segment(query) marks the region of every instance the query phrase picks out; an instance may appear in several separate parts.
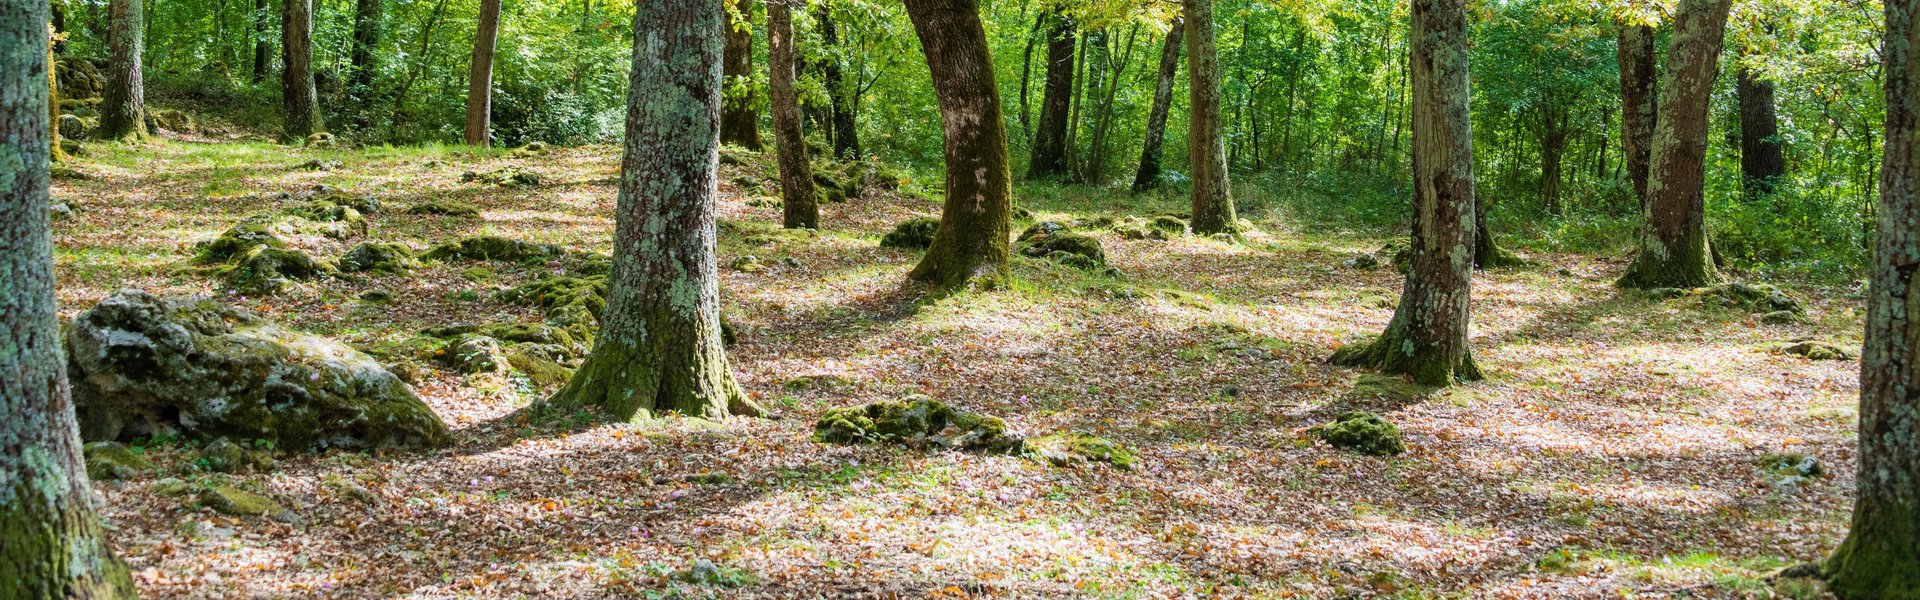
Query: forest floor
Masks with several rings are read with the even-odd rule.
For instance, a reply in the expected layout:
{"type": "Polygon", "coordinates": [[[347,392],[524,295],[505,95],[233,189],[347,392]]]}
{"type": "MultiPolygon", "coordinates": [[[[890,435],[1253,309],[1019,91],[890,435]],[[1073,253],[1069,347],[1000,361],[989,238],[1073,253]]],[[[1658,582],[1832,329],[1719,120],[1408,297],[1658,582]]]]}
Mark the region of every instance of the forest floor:
{"type": "MultiPolygon", "coordinates": [[[[1777,568],[1824,557],[1845,534],[1855,460],[1857,364],[1770,354],[1767,342],[1816,337],[1858,349],[1860,291],[1784,284],[1807,303],[1809,322],[1770,326],[1750,314],[1612,289],[1619,257],[1530,253],[1541,265],[1476,276],[1473,350],[1491,378],[1383,412],[1404,430],[1411,451],[1395,458],[1360,457],[1327,447],[1305,433],[1366,374],[1325,364],[1331,351],[1385,327],[1401,278],[1390,266],[1362,271],[1345,263],[1387,240],[1320,233],[1275,215],[1248,214],[1263,231],[1239,243],[1192,237],[1133,241],[1094,231],[1121,277],[1098,276],[1040,260],[1018,259],[1014,284],[931,300],[902,283],[917,254],[877,247],[878,238],[903,218],[938,215],[936,202],[887,193],[824,206],[818,235],[777,234],[778,209],[754,207],[723,183],[721,256],[724,304],[741,337],[730,353],[740,382],[775,418],[705,422],[673,419],[555,429],[527,426],[507,417],[547,391],[524,382],[433,373],[415,389],[457,432],[453,447],[420,453],[284,455],[275,469],[230,478],[272,496],[301,516],[299,524],[218,515],[155,491],[161,477],[203,479],[180,443],[146,446],[163,473],[100,486],[116,541],[146,598],[505,598],[696,597],[1743,597],[1781,592],[1763,580],[1777,568]],[[1109,437],[1139,452],[1138,466],[1057,468],[1019,457],[813,443],[812,423],[824,410],[916,392],[1002,417],[1027,434],[1075,430],[1109,437]],[[1793,484],[1771,481],[1753,461],[1789,450],[1817,457],[1828,475],[1793,484]],[[372,494],[356,501],[337,494],[339,480],[359,482],[372,494]],[[748,253],[768,266],[755,274],[725,267],[748,253]]],[[[79,211],[56,226],[60,300],[71,317],[118,288],[218,295],[301,329],[359,344],[400,339],[431,325],[537,320],[533,309],[497,301],[492,291],[526,281],[541,269],[502,264],[432,263],[414,275],[324,280],[276,297],[242,298],[182,266],[194,249],[245,216],[279,208],[271,195],[326,184],[382,199],[368,237],[424,247],[480,232],[609,252],[618,149],[558,149],[535,159],[443,148],[320,150],[176,140],[148,146],[97,145],[53,191],[79,211]],[[546,185],[511,190],[460,182],[461,172],[508,165],[539,171],[546,185]],[[449,198],[480,206],[480,218],[409,215],[400,207],[449,198]],[[367,290],[391,292],[391,305],[356,301],[367,290]],[[342,161],[331,171],[294,168],[309,159],[342,161]]],[[[1045,187],[1018,203],[1051,220],[1180,211],[1180,198],[1045,187]]]]}

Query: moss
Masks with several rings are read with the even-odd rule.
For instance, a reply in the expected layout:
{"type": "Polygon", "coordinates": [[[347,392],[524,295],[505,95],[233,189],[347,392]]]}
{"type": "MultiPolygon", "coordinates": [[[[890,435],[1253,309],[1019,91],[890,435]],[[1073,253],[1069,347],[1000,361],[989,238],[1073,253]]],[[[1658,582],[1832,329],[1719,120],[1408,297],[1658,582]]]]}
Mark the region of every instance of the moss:
{"type": "Polygon", "coordinates": [[[532,141],[512,151],[511,155],[517,158],[530,158],[544,156],[548,153],[548,145],[543,142],[537,141],[532,141]]]}
{"type": "Polygon", "coordinates": [[[491,235],[483,235],[463,239],[429,249],[421,258],[429,260],[495,260],[513,262],[544,261],[562,256],[565,252],[556,245],[529,242],[491,235]]]}
{"type": "Polygon", "coordinates": [[[118,442],[107,441],[86,443],[83,447],[86,470],[89,478],[96,481],[126,479],[131,479],[152,469],[151,463],[132,449],[118,442]]]}
{"type": "Polygon", "coordinates": [[[336,147],[337,143],[335,136],[332,133],[324,132],[315,132],[307,136],[305,140],[305,145],[310,148],[320,148],[324,149],[336,147]]]}
{"type": "Polygon", "coordinates": [[[1403,377],[1366,374],[1358,377],[1345,398],[1362,404],[1396,407],[1419,403],[1424,400],[1438,388],[1407,381],[1403,377]]]}
{"type": "Polygon", "coordinates": [[[568,307],[578,307],[595,318],[600,317],[606,306],[607,285],[605,276],[585,277],[559,276],[549,276],[503,291],[500,295],[501,300],[514,303],[533,305],[549,310],[550,315],[568,307]]]}
{"type": "Polygon", "coordinates": [[[926,250],[932,245],[933,239],[940,223],[939,219],[926,217],[916,217],[904,221],[883,237],[880,243],[880,247],[910,250],[926,250]]]}
{"type": "Polygon", "coordinates": [[[503,187],[536,187],[542,184],[542,178],[538,173],[518,166],[509,166],[491,171],[469,171],[463,172],[460,178],[462,182],[478,183],[503,187]]]}
{"type": "Polygon", "coordinates": [[[1778,287],[1765,284],[1730,283],[1708,287],[1692,289],[1685,294],[1695,298],[1703,305],[1768,313],[1783,311],[1797,315],[1805,315],[1803,304],[1778,287]]]}
{"type": "Polygon", "coordinates": [[[1387,456],[1400,454],[1406,451],[1399,428],[1374,413],[1356,411],[1343,414],[1333,422],[1314,427],[1312,434],[1324,440],[1332,446],[1365,455],[1376,456],[1387,456]]]}
{"type": "Polygon", "coordinates": [[[498,340],[484,335],[467,335],[452,341],[444,352],[447,363],[458,372],[465,374],[497,373],[506,370],[510,365],[498,340]]]}
{"type": "Polygon", "coordinates": [[[1118,271],[1106,264],[1104,252],[1098,240],[1086,235],[1062,232],[1051,234],[1042,234],[1030,237],[1018,251],[1025,256],[1048,259],[1057,263],[1086,271],[1118,275],[1118,271]]]}
{"type": "Polygon", "coordinates": [[[1855,355],[1847,350],[1827,342],[1815,340],[1792,340],[1788,341],[1772,343],[1767,346],[1768,350],[1774,353],[1803,357],[1812,360],[1853,360],[1855,355]]]}
{"type": "Polygon", "coordinates": [[[504,353],[508,364],[537,384],[545,386],[555,386],[564,385],[572,376],[575,370],[538,353],[524,345],[517,345],[508,348],[504,353]]]}
{"type": "Polygon", "coordinates": [[[426,215],[477,218],[481,216],[481,210],[472,204],[446,200],[436,200],[414,205],[407,210],[408,214],[417,215],[426,215]]]}
{"type": "Polygon", "coordinates": [[[1783,452],[1779,453],[1768,453],[1754,459],[1753,463],[1765,475],[1776,482],[1790,478],[1816,478],[1825,476],[1824,470],[1817,458],[1798,452],[1783,452]]]}
{"type": "Polygon", "coordinates": [[[231,258],[229,264],[214,268],[211,272],[233,289],[252,295],[273,295],[285,290],[295,280],[312,280],[338,271],[337,267],[330,262],[316,258],[297,250],[259,245],[231,258]]]}
{"type": "Polygon", "coordinates": [[[202,448],[194,463],[206,470],[221,473],[238,473],[250,471],[272,469],[275,461],[268,453],[246,448],[240,444],[234,443],[224,436],[202,448]]]}
{"type": "Polygon", "coordinates": [[[1018,453],[1024,448],[1024,440],[1009,431],[1004,421],[996,417],[958,411],[947,405],[924,395],[910,395],[896,400],[875,402],[859,406],[830,409],[816,422],[814,439],[819,442],[837,444],[860,444],[885,442],[997,453],[1018,453]]]}
{"type": "Polygon", "coordinates": [[[1054,221],[1041,221],[1035,223],[1027,228],[1017,237],[1017,241],[1026,242],[1040,236],[1049,236],[1068,232],[1072,229],[1068,225],[1054,221]]]}
{"type": "Polygon", "coordinates": [[[1184,235],[1190,232],[1189,223],[1185,220],[1175,216],[1167,215],[1160,215],[1147,222],[1149,228],[1171,235],[1184,235]]]}
{"type": "Polygon", "coordinates": [[[342,271],[399,274],[407,273],[421,265],[415,258],[412,249],[402,244],[382,242],[364,242],[356,246],[340,259],[339,267],[342,271]]]}
{"type": "Polygon", "coordinates": [[[1027,448],[1031,455],[1056,466],[1067,467],[1096,462],[1104,462],[1124,470],[1130,470],[1137,461],[1137,455],[1125,446],[1102,437],[1077,432],[1047,435],[1027,441],[1027,448]]]}
{"type": "Polygon", "coordinates": [[[270,498],[227,485],[207,485],[197,496],[198,504],[222,514],[237,516],[274,516],[285,510],[270,498]]]}

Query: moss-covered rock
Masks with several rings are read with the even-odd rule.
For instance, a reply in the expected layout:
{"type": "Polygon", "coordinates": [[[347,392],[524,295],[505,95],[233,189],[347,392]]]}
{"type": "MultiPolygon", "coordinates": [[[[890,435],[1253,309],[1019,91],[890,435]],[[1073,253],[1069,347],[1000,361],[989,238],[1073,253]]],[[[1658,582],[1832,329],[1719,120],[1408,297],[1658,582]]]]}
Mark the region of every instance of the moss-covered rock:
{"type": "Polygon", "coordinates": [[[509,368],[509,363],[501,345],[497,339],[483,335],[467,335],[455,340],[444,351],[450,365],[457,371],[464,374],[502,373],[509,368]]]}
{"type": "Polygon", "coordinates": [[[322,131],[310,134],[305,140],[305,145],[310,148],[325,149],[335,148],[338,144],[336,137],[331,133],[322,131]]]}
{"type": "Polygon", "coordinates": [[[342,271],[399,274],[407,273],[420,266],[411,249],[403,244],[384,242],[365,242],[355,246],[340,259],[339,267],[342,271]]]}
{"type": "Polygon", "coordinates": [[[207,471],[222,473],[239,473],[257,470],[267,470],[272,468],[275,462],[271,455],[265,452],[247,448],[222,436],[202,448],[194,463],[207,471]]]}
{"type": "Polygon", "coordinates": [[[251,295],[276,295],[293,285],[294,281],[312,280],[337,272],[337,267],[329,261],[314,257],[299,250],[261,245],[252,247],[229,259],[227,264],[214,267],[209,271],[235,290],[251,295]]]}
{"type": "Polygon", "coordinates": [[[105,81],[98,68],[86,59],[69,56],[57,61],[56,73],[59,91],[63,104],[71,101],[98,100],[104,91],[105,81]]]}
{"type": "Polygon", "coordinates": [[[883,237],[880,243],[880,247],[910,250],[925,250],[930,247],[940,222],[938,218],[916,217],[904,221],[883,237]]]}
{"type": "Polygon", "coordinates": [[[85,140],[91,132],[92,128],[86,121],[79,117],[71,114],[61,114],[57,126],[63,139],[85,140]]]}
{"type": "Polygon", "coordinates": [[[505,187],[536,187],[542,184],[542,179],[539,173],[517,166],[509,166],[490,171],[464,171],[461,176],[461,181],[467,183],[477,183],[505,187]]]}
{"type": "Polygon", "coordinates": [[[1042,436],[1028,441],[1027,448],[1030,454],[1055,466],[1068,467],[1097,462],[1104,462],[1124,470],[1131,470],[1138,457],[1125,446],[1103,437],[1074,432],[1042,436]]]}
{"type": "Polygon", "coordinates": [[[443,443],[448,438],[444,423],[402,382],[366,354],[332,340],[284,329],[250,312],[198,297],[163,299],[139,290],[122,290],[74,319],[66,335],[75,409],[85,440],[102,441],[171,433],[194,439],[231,438],[269,440],[279,449],[410,447],[443,443]]]}
{"type": "Polygon", "coordinates": [[[1394,241],[1384,245],[1374,252],[1376,264],[1391,264],[1400,274],[1406,274],[1410,272],[1412,265],[1412,249],[1406,242],[1394,241]]]}
{"type": "Polygon", "coordinates": [[[195,122],[191,115],[175,109],[158,108],[145,111],[146,124],[151,132],[162,130],[180,133],[195,133],[198,129],[195,122]]]}
{"type": "Polygon", "coordinates": [[[219,513],[234,516],[252,516],[271,517],[279,515],[286,510],[270,498],[228,485],[214,484],[202,488],[197,497],[198,504],[219,513]]]}
{"type": "Polygon", "coordinates": [[[542,346],[535,344],[519,344],[505,349],[505,357],[509,365],[535,383],[546,386],[556,386],[565,384],[572,376],[575,369],[552,359],[548,354],[541,352],[542,346]]]}
{"type": "Polygon", "coordinates": [[[1805,310],[1801,302],[1778,287],[1766,284],[1730,283],[1714,286],[1687,290],[1668,288],[1650,290],[1649,293],[1659,298],[1691,298],[1703,305],[1759,313],[1771,313],[1782,312],[1804,316],[1805,310]]]}
{"type": "Polygon", "coordinates": [[[134,450],[119,442],[107,441],[86,443],[83,447],[86,469],[89,478],[96,481],[128,479],[134,478],[152,469],[152,464],[134,450]]]}
{"type": "Polygon", "coordinates": [[[604,311],[606,304],[607,283],[605,276],[584,277],[562,276],[548,276],[501,292],[500,299],[507,302],[532,305],[547,309],[550,314],[566,307],[577,306],[596,318],[604,311]]]}
{"type": "Polygon", "coordinates": [[[1115,275],[1119,272],[1107,264],[1103,249],[1098,240],[1086,235],[1066,232],[1035,235],[1024,241],[1018,252],[1026,256],[1045,259],[1085,271],[1115,275]]]}
{"type": "Polygon", "coordinates": [[[723,145],[719,152],[719,159],[721,164],[727,166],[752,166],[760,162],[763,158],[762,153],[734,145],[723,145]]]}
{"type": "Polygon", "coordinates": [[[1188,221],[1179,217],[1170,215],[1162,215],[1152,218],[1147,224],[1151,229],[1162,232],[1171,236],[1185,235],[1191,232],[1188,221]]]}
{"type": "Polygon", "coordinates": [[[444,216],[467,218],[477,218],[481,216],[480,209],[469,203],[447,200],[435,200],[414,205],[407,210],[408,214],[417,215],[444,216]]]}
{"type": "Polygon", "coordinates": [[[536,243],[490,235],[483,235],[463,239],[431,248],[420,257],[429,260],[495,260],[513,262],[543,261],[558,258],[564,255],[564,250],[555,245],[536,243]]]}
{"type": "Polygon", "coordinates": [[[831,409],[816,422],[814,439],[819,442],[836,444],[899,443],[915,447],[924,446],[1005,454],[1018,453],[1024,449],[1024,438],[1008,430],[1006,423],[997,417],[957,410],[929,397],[917,394],[890,401],[881,401],[859,406],[831,409]]]}
{"type": "Polygon", "coordinates": [[[314,158],[294,165],[291,169],[306,171],[331,171],[341,168],[343,165],[342,161],[314,158]]]}
{"type": "Polygon", "coordinates": [[[548,145],[540,141],[531,141],[522,146],[512,150],[511,155],[517,158],[529,158],[545,156],[549,150],[548,145]]]}
{"type": "Polygon", "coordinates": [[[1017,237],[1017,241],[1026,242],[1041,236],[1050,236],[1065,233],[1072,229],[1069,225],[1055,221],[1039,221],[1028,227],[1017,237]]]}
{"type": "Polygon", "coordinates": [[[1376,414],[1359,411],[1344,413],[1332,422],[1315,427],[1311,433],[1335,447],[1370,456],[1387,456],[1400,454],[1406,451],[1399,428],[1376,414]]]}
{"type": "Polygon", "coordinates": [[[1817,340],[1803,339],[1772,343],[1766,348],[1773,353],[1797,356],[1813,360],[1853,360],[1855,356],[1852,352],[1831,343],[1817,340]]]}
{"type": "Polygon", "coordinates": [[[364,230],[366,221],[364,215],[357,209],[352,206],[324,199],[309,202],[288,210],[286,214],[316,222],[329,223],[344,223],[355,227],[364,230]]]}
{"type": "Polygon", "coordinates": [[[1825,473],[1821,464],[1816,458],[1800,452],[1780,452],[1765,454],[1754,459],[1753,463],[1760,471],[1763,477],[1776,485],[1796,485],[1810,479],[1824,477],[1825,473]]]}

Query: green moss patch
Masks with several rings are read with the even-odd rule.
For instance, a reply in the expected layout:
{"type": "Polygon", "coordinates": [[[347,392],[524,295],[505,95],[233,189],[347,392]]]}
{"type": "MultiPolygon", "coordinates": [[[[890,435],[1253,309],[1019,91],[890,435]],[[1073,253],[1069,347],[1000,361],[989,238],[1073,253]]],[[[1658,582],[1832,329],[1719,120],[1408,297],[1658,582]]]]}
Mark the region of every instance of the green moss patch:
{"type": "Polygon", "coordinates": [[[1332,422],[1311,428],[1310,433],[1337,448],[1368,456],[1389,456],[1403,453],[1407,450],[1398,427],[1372,412],[1354,411],[1343,414],[1332,422]]]}
{"type": "Polygon", "coordinates": [[[1852,360],[1856,357],[1852,352],[1831,343],[1817,340],[1803,339],[1771,343],[1765,347],[1771,353],[1803,357],[1812,360],[1852,360]]]}
{"type": "Polygon", "coordinates": [[[429,260],[492,260],[512,262],[543,261],[560,257],[566,253],[557,245],[536,243],[489,235],[483,235],[463,239],[431,248],[420,257],[429,260]]]}
{"type": "Polygon", "coordinates": [[[407,210],[408,214],[417,215],[444,216],[468,218],[477,218],[481,216],[481,212],[479,208],[471,204],[446,200],[435,200],[414,205],[407,210]]]}
{"type": "Polygon", "coordinates": [[[913,447],[931,447],[1005,454],[1020,453],[1024,447],[1024,438],[1009,431],[1005,422],[997,417],[958,410],[929,397],[915,394],[889,401],[881,401],[853,407],[831,409],[816,422],[814,440],[825,443],[840,444],[898,443],[913,447]]]}
{"type": "Polygon", "coordinates": [[[350,249],[339,261],[339,270],[351,272],[370,272],[392,274],[404,274],[420,266],[411,248],[399,243],[379,242],[363,242],[350,249]]]}
{"type": "Polygon", "coordinates": [[[1124,470],[1130,470],[1137,461],[1137,455],[1125,446],[1106,438],[1077,432],[1045,435],[1028,440],[1026,447],[1031,456],[1058,467],[1069,467],[1093,463],[1107,463],[1124,470]]]}
{"type": "Polygon", "coordinates": [[[883,237],[880,243],[880,247],[908,250],[925,250],[931,246],[940,222],[937,218],[917,217],[904,221],[883,237]]]}
{"type": "Polygon", "coordinates": [[[86,443],[83,447],[86,470],[89,478],[96,481],[130,479],[152,470],[151,463],[128,446],[117,442],[106,441],[86,443]]]}

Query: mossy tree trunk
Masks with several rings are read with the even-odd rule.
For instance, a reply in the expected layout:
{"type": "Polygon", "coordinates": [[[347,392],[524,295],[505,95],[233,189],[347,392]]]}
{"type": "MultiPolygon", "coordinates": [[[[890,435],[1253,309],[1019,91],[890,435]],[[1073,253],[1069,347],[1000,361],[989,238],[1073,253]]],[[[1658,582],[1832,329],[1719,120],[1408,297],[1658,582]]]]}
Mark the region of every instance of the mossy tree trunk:
{"type": "Polygon", "coordinates": [[[134,593],[126,567],[112,553],[92,503],[70,397],[55,300],[52,247],[49,217],[49,102],[48,3],[42,0],[0,0],[0,598],[60,599],[133,598],[134,593]]]}
{"type": "Polygon", "coordinates": [[[61,137],[58,124],[61,112],[59,107],[60,99],[58,87],[56,50],[58,46],[59,32],[55,27],[50,25],[47,46],[47,66],[46,71],[48,82],[48,109],[49,117],[48,132],[51,161],[57,163],[65,162],[70,159],[61,146],[61,137]]]}
{"type": "Polygon", "coordinates": [[[470,65],[463,137],[464,144],[475,146],[487,146],[491,144],[490,126],[492,71],[502,0],[481,0],[477,29],[470,65]]]}
{"type": "Polygon", "coordinates": [[[288,142],[300,142],[322,128],[314,77],[311,66],[312,0],[282,0],[281,35],[283,111],[284,115],[283,136],[288,142]]]}
{"type": "Polygon", "coordinates": [[[857,124],[856,101],[853,82],[844,78],[839,37],[833,16],[831,2],[823,2],[818,5],[817,23],[826,55],[822,62],[822,74],[829,99],[832,137],[831,144],[835,158],[845,160],[859,157],[861,153],[857,124]]]}
{"type": "Polygon", "coordinates": [[[1188,61],[1189,87],[1189,124],[1188,147],[1190,157],[1192,215],[1191,226],[1196,234],[1234,233],[1237,228],[1237,218],[1229,186],[1221,107],[1221,86],[1213,17],[1213,0],[1183,0],[1184,32],[1188,61]]]}
{"type": "Polygon", "coordinates": [[[1161,161],[1167,120],[1170,109],[1183,39],[1183,21],[1175,18],[1165,40],[1160,59],[1155,95],[1145,130],[1142,155],[1131,190],[1137,193],[1157,188],[1161,184],[1162,172],[1161,161]]]}
{"type": "Polygon", "coordinates": [[[1006,147],[1006,135],[995,74],[977,0],[905,0],[931,72],[943,124],[946,198],[940,223],[931,246],[909,277],[945,289],[957,288],[977,275],[1005,275],[1009,268],[1011,224],[1011,178],[1006,147]]]}
{"type": "Polygon", "coordinates": [[[1644,212],[1647,196],[1647,184],[1652,143],[1657,116],[1657,73],[1655,51],[1655,33],[1653,27],[1641,25],[1623,25],[1618,37],[1617,51],[1622,101],[1622,146],[1629,178],[1637,199],[1644,212]]]}
{"type": "Polygon", "coordinates": [[[145,122],[143,68],[142,64],[144,24],[142,0],[110,0],[109,5],[109,52],[107,80],[100,109],[101,113],[97,134],[98,139],[144,140],[150,135],[145,122]]]}
{"type": "Polygon", "coordinates": [[[1617,284],[1624,288],[1695,287],[1711,285],[1722,280],[1712,260],[1709,238],[1704,225],[1704,180],[1710,97],[1714,86],[1731,0],[1682,0],[1678,7],[1651,150],[1644,226],[1636,257],[1617,284]]]}
{"type": "Polygon", "coordinates": [[[1920,0],[1886,0],[1886,35],[1882,56],[1886,95],[1885,144],[1876,250],[1871,266],[1861,373],[1855,503],[1849,536],[1824,565],[1823,574],[1833,592],[1843,599],[1920,600],[1920,275],[1920,163],[1920,62],[1913,53],[1920,47],[1920,0]]]}
{"type": "Polygon", "coordinates": [[[1059,8],[1042,17],[1048,22],[1048,38],[1041,106],[1036,127],[1027,178],[1033,180],[1062,178],[1071,174],[1071,164],[1069,160],[1068,136],[1072,110],[1076,64],[1076,29],[1074,21],[1059,8]]]}
{"type": "Polygon", "coordinates": [[[766,0],[768,18],[769,76],[769,107],[772,114],[781,183],[783,210],[783,226],[787,228],[818,228],[818,209],[811,171],[808,149],[802,128],[802,118],[795,84],[797,77],[797,62],[794,44],[790,0],[766,0]]]}
{"type": "Polygon", "coordinates": [[[1351,366],[1376,367],[1389,374],[1404,374],[1425,385],[1445,385],[1482,378],[1468,347],[1475,202],[1469,104],[1470,95],[1466,0],[1413,0],[1410,33],[1414,196],[1415,210],[1411,243],[1412,264],[1400,304],[1385,332],[1372,343],[1344,348],[1335,354],[1333,363],[1351,366]]]}
{"type": "Polygon", "coordinates": [[[1740,108],[1741,164],[1744,198],[1750,201],[1766,197],[1773,193],[1780,178],[1786,174],[1786,165],[1779,133],[1775,97],[1775,83],[1758,75],[1750,69],[1743,68],[1738,72],[1736,88],[1740,108]]]}
{"type": "Polygon", "coordinates": [[[763,413],[743,392],[731,374],[723,341],[716,258],[716,209],[724,11],[720,3],[639,0],[633,20],[634,41],[619,198],[616,211],[614,263],[608,281],[609,296],[594,350],[566,385],[550,401],[559,406],[593,406],[619,421],[664,412],[712,418],[763,413]]]}
{"type": "Polygon", "coordinates": [[[269,5],[267,0],[254,0],[253,11],[253,27],[251,32],[254,42],[253,47],[251,77],[252,82],[257,83],[264,81],[271,67],[271,47],[268,34],[268,13],[269,5]]]}
{"type": "Polygon", "coordinates": [[[757,151],[763,148],[758,133],[758,119],[752,69],[753,59],[752,0],[737,0],[729,12],[730,22],[725,33],[723,71],[727,87],[725,104],[722,115],[721,138],[723,142],[757,151]]]}
{"type": "MultiPolygon", "coordinates": [[[[374,92],[373,88],[379,68],[380,50],[383,25],[383,0],[357,0],[354,15],[352,43],[347,81],[349,94],[358,104],[368,102],[373,99],[374,92]]],[[[359,109],[361,126],[367,125],[365,116],[370,111],[359,109]]]]}

